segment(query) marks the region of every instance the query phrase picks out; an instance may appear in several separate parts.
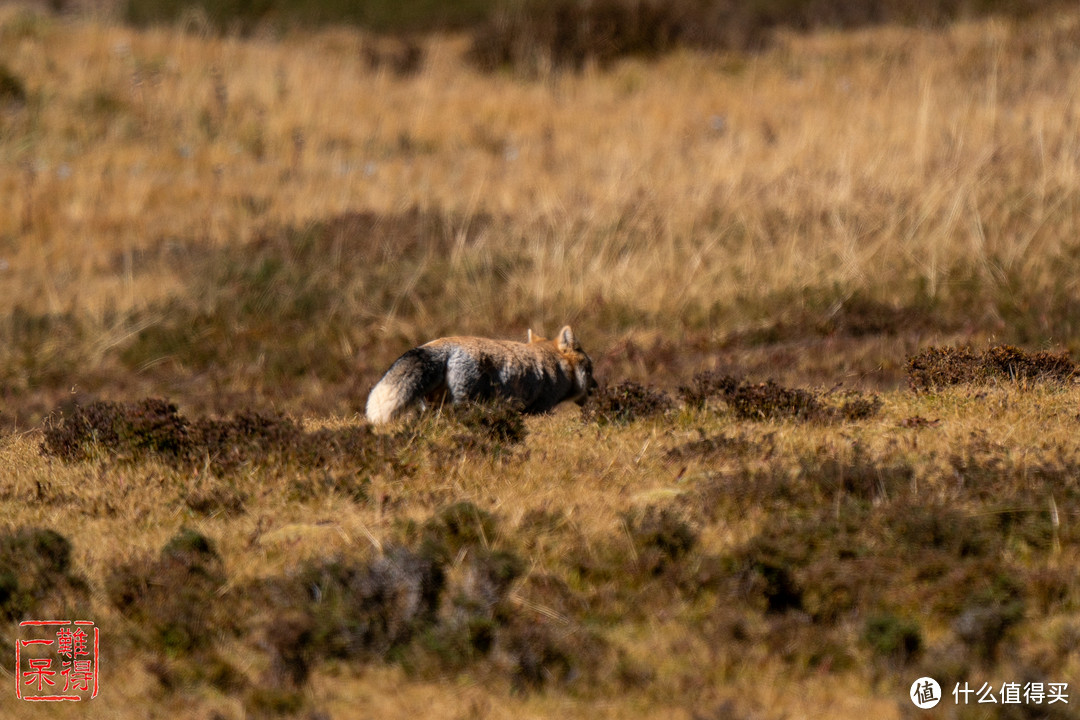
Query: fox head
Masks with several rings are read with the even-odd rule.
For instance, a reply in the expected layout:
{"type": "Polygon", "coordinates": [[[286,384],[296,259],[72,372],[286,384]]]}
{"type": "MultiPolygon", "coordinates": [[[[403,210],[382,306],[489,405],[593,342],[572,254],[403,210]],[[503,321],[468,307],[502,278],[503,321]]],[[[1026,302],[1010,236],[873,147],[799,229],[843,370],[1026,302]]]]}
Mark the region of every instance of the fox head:
{"type": "MultiPolygon", "coordinates": [[[[564,326],[557,336],[556,346],[560,354],[567,360],[573,371],[574,384],[573,395],[567,398],[582,406],[596,385],[592,374],[593,370],[591,360],[581,347],[576,338],[570,326],[564,326]]],[[[533,338],[530,330],[530,340],[533,338]]]]}

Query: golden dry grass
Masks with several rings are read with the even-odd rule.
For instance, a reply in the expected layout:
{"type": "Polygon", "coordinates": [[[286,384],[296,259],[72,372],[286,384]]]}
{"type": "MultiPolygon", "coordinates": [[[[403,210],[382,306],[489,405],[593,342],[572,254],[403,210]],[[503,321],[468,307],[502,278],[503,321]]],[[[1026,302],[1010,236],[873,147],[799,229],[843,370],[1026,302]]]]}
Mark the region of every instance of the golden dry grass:
{"type": "MultiPolygon", "coordinates": [[[[655,325],[697,310],[714,333],[739,327],[721,311],[743,298],[821,288],[868,289],[890,301],[911,302],[915,282],[932,298],[949,295],[950,271],[968,270],[984,283],[1055,281],[1045,265],[1076,237],[1074,209],[1079,129],[1072,87],[1077,71],[1069,46],[1078,31],[1074,13],[1020,25],[988,21],[930,32],[894,28],[787,40],[758,57],[676,54],[651,65],[627,60],[608,73],[557,76],[544,83],[475,74],[460,63],[461,39],[432,39],[424,72],[405,80],[364,67],[357,34],[330,31],[270,41],[223,39],[56,20],[15,23],[18,10],[7,10],[5,63],[29,84],[33,108],[7,116],[1,186],[6,201],[0,235],[8,239],[5,304],[102,315],[105,306],[139,307],[173,288],[166,274],[133,279],[111,260],[163,237],[204,238],[214,243],[243,242],[271,223],[297,224],[357,208],[388,212],[419,205],[469,215],[482,211],[512,216],[531,266],[511,276],[506,298],[476,298],[460,287],[462,310],[481,315],[495,304],[520,303],[537,323],[557,323],[536,310],[555,303],[581,317],[596,300],[644,308],[655,325]]],[[[474,253],[492,252],[505,238],[491,237],[474,253]]]]}
{"type": "MultiPolygon", "coordinates": [[[[592,557],[598,564],[633,551],[624,516],[650,506],[683,508],[698,528],[701,558],[736,554],[791,513],[847,518],[864,525],[877,544],[895,542],[883,527],[934,506],[977,517],[1060,508],[1052,545],[1041,545],[1014,534],[998,560],[1008,572],[1041,572],[1073,577],[1078,564],[1075,537],[1077,491],[1070,469],[1050,479],[1056,490],[1040,479],[1051,468],[1079,462],[1072,436],[1080,396],[1074,388],[1006,387],[953,390],[928,397],[891,392],[880,415],[866,422],[821,426],[782,422],[748,423],[712,409],[606,428],[584,425],[569,412],[529,420],[526,445],[504,460],[436,455],[424,442],[452,443],[452,428],[429,423],[409,455],[418,464],[410,478],[384,471],[371,476],[370,500],[358,503],[336,492],[320,491],[307,500],[296,500],[295,483],[322,473],[286,467],[208,478],[152,462],[132,465],[105,460],[70,465],[39,457],[37,434],[7,438],[0,453],[6,468],[0,527],[53,527],[72,540],[75,565],[95,586],[91,607],[105,637],[118,648],[107,653],[102,695],[92,702],[105,717],[143,717],[151,708],[181,717],[203,717],[214,709],[229,718],[246,717],[244,697],[202,686],[164,692],[142,666],[156,655],[126,639],[130,627],[99,590],[118,563],[154,553],[181,527],[194,527],[215,541],[229,578],[217,601],[240,612],[244,588],[251,580],[291,573],[308,561],[341,553],[363,554],[399,535],[403,522],[424,519],[452,501],[468,500],[499,515],[501,529],[490,545],[519,548],[531,575],[564,577],[593,604],[589,626],[633,662],[649,668],[648,682],[612,680],[613,665],[600,666],[598,685],[577,683],[524,694],[513,692],[494,665],[433,677],[388,666],[329,661],[317,669],[303,694],[309,706],[346,717],[357,704],[382,717],[406,717],[420,712],[433,717],[693,717],[725,708],[746,717],[902,717],[907,684],[924,671],[940,677],[957,647],[948,616],[926,608],[950,594],[963,606],[979,594],[979,585],[954,587],[935,599],[917,585],[894,589],[887,606],[919,619],[925,650],[918,664],[891,667],[858,640],[871,606],[861,607],[835,626],[850,655],[835,670],[806,659],[819,642],[797,625],[782,652],[765,629],[778,617],[751,613],[744,618],[759,644],[727,636],[731,601],[721,588],[667,598],[667,580],[644,586],[650,615],[603,620],[634,597],[640,577],[573,580],[575,558],[592,557]],[[836,458],[855,475],[860,456],[875,475],[898,462],[911,466],[911,477],[868,503],[861,487],[822,489],[818,506],[768,501],[755,507],[752,490],[713,491],[753,472],[778,472],[797,488],[820,482],[808,460],[836,458]],[[666,452],[703,434],[748,437],[752,447],[745,454],[670,460],[666,452]],[[192,489],[225,486],[245,496],[242,512],[194,513],[184,501],[192,489]],[[530,512],[558,513],[560,530],[536,531],[526,519],[530,512]],[[969,455],[986,466],[960,468],[956,458],[969,455]],[[903,427],[913,415],[934,421],[926,427],[903,427]]],[[[1022,630],[1009,642],[1009,655],[987,666],[968,661],[965,679],[1006,678],[1042,671],[1048,681],[1068,681],[1080,661],[1075,649],[1060,644],[1076,621],[1076,588],[1071,581],[1065,598],[1051,596],[1043,609],[1030,599],[1022,630]]],[[[515,609],[531,617],[557,618],[575,638],[586,630],[531,585],[521,584],[509,599],[515,609]]],[[[217,652],[255,680],[267,665],[254,638],[221,637],[217,652]]],[[[26,708],[27,717],[51,715],[56,709],[26,708]]]]}
{"type": "MultiPolygon", "coordinates": [[[[6,435],[0,441],[0,531],[49,526],[68,538],[109,649],[95,717],[254,717],[252,695],[193,681],[168,690],[149,667],[161,659],[111,601],[105,581],[118,565],[154,555],[184,526],[213,539],[228,579],[215,600],[256,629],[213,639],[213,653],[259,688],[270,664],[259,635],[276,610],[251,606],[251,585],[335,554],[369,559],[459,500],[496,514],[500,531],[447,566],[465,574],[472,552],[512,550],[527,566],[505,601],[511,617],[550,622],[575,642],[581,678],[522,693],[512,682],[510,651],[447,671],[415,648],[396,661],[331,660],[314,666],[298,712],[389,717],[906,717],[908,683],[925,672],[962,681],[1067,680],[1077,673],[1077,493],[1075,428],[1080,396],[1073,384],[1004,383],[915,394],[903,388],[904,358],[929,343],[1001,340],[1078,350],[1075,265],[1080,211],[1080,13],[1066,12],[1017,23],[990,19],[932,31],[895,28],[786,37],[761,55],[677,54],[538,79],[479,74],[463,63],[464,37],[429,37],[423,71],[405,79],[364,64],[362,34],[337,30],[238,40],[173,29],[132,30],[105,20],[52,18],[0,6],[0,62],[27,84],[27,103],[0,106],[0,375],[6,435]],[[270,405],[297,413],[307,428],[354,428],[365,391],[397,353],[446,331],[519,337],[573,322],[606,381],[634,378],[672,388],[710,366],[815,386],[881,389],[882,411],[861,422],[742,421],[721,403],[622,425],[583,423],[571,408],[529,420],[526,442],[503,455],[461,451],[454,423],[429,417],[410,427],[391,464],[311,468],[276,462],[222,474],[157,458],[66,463],[40,454],[42,417],[59,401],[170,395],[186,413],[270,405]],[[674,511],[697,535],[694,551],[654,577],[641,569],[635,515],[651,507],[674,511]],[[306,226],[359,210],[394,228],[381,255],[317,233],[312,258],[300,252],[306,226]],[[919,659],[898,666],[861,638],[868,618],[881,613],[916,619],[924,646],[919,659]],[[968,533],[990,550],[958,551],[916,578],[908,523],[944,523],[941,554],[968,533]],[[987,659],[954,628],[956,617],[988,607],[1013,622],[1001,655],[987,659]],[[754,584],[774,554],[793,569],[806,607],[775,613],[760,605],[783,594],[754,584]],[[234,493],[242,509],[196,510],[189,498],[199,491],[234,493]],[[720,454],[667,454],[702,437],[735,439],[720,454]],[[438,227],[409,250],[411,208],[438,227]],[[565,598],[532,582],[545,576],[566,585],[565,598]],[[362,500],[340,489],[363,474],[362,500]],[[260,267],[285,290],[262,289],[260,267]]],[[[26,707],[26,717],[76,716],[84,707],[26,707]]]]}

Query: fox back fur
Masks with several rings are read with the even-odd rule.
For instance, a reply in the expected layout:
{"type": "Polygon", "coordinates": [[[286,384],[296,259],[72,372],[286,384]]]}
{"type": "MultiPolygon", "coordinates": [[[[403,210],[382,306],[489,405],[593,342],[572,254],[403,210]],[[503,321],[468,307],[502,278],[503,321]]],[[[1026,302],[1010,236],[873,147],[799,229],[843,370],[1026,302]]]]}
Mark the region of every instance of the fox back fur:
{"type": "Polygon", "coordinates": [[[555,341],[533,336],[530,329],[527,342],[471,337],[448,337],[435,340],[410,350],[396,360],[370,393],[366,407],[367,419],[373,423],[385,423],[393,420],[410,410],[448,401],[452,403],[501,397],[519,402],[526,413],[539,413],[547,411],[564,401],[584,402],[593,385],[591,360],[578,343],[571,328],[566,325],[555,341]]]}

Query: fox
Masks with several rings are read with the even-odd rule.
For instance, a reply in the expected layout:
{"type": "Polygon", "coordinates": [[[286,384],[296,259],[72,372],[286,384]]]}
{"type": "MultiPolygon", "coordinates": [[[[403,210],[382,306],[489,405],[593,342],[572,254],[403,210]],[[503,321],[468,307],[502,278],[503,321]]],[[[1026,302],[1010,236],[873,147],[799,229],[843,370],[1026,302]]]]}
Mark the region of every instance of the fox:
{"type": "Polygon", "coordinates": [[[411,349],[396,360],[370,392],[366,405],[366,417],[371,424],[389,423],[410,412],[446,402],[455,403],[500,398],[520,403],[523,413],[536,414],[547,412],[562,402],[571,401],[582,406],[595,385],[592,374],[592,361],[582,348],[570,326],[564,326],[553,341],[527,332],[527,342],[465,336],[444,337],[411,349]]]}

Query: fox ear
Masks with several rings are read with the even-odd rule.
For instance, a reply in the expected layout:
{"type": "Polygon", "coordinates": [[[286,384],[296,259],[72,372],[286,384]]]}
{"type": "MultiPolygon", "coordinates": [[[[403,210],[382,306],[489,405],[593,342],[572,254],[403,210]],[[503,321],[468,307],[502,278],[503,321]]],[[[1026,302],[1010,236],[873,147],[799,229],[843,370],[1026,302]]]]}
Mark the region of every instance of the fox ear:
{"type": "Polygon", "coordinates": [[[558,348],[563,351],[575,349],[577,346],[577,342],[571,327],[568,325],[563,327],[558,336],[558,348]]]}

